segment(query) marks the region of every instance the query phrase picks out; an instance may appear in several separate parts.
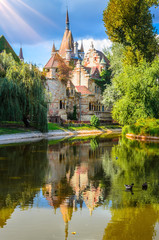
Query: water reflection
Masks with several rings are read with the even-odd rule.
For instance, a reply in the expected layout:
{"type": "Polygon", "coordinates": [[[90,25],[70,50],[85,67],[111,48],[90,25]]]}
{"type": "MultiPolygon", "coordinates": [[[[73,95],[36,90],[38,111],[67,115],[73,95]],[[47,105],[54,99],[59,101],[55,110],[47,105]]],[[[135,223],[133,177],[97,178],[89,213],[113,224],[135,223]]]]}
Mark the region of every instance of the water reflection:
{"type": "MultiPolygon", "coordinates": [[[[94,239],[127,240],[142,239],[147,240],[154,239],[158,239],[159,201],[159,149],[157,144],[153,144],[145,143],[124,139],[110,138],[100,138],[94,137],[91,139],[85,138],[81,140],[76,139],[58,142],[54,141],[50,142],[43,141],[38,143],[22,144],[15,146],[3,146],[0,150],[0,225],[2,229],[6,224],[8,219],[12,217],[14,211],[16,211],[17,207],[24,211],[35,208],[39,208],[43,209],[45,204],[52,211],[53,221],[61,217],[63,221],[64,232],[61,236],[55,228],[52,229],[57,236],[52,239],[94,239]],[[134,183],[133,191],[126,191],[123,185],[134,183]],[[71,235],[72,226],[76,227],[77,236],[71,235]],[[146,181],[149,187],[143,190],[142,186],[146,181]],[[85,215],[81,219],[81,213],[87,210],[89,214],[85,215]],[[81,223],[87,221],[84,229],[80,228],[81,223]],[[109,214],[108,209],[111,213],[111,219],[108,224],[109,214]],[[92,224],[90,219],[95,220],[92,224]]],[[[3,233],[6,240],[10,239],[3,233]]],[[[51,238],[49,235],[48,239],[45,235],[46,240],[51,238]]],[[[24,239],[28,239],[27,235],[24,239]]]]}
{"type": "Polygon", "coordinates": [[[46,142],[30,144],[23,144],[9,147],[5,146],[0,148],[0,227],[3,227],[6,223],[7,219],[9,219],[17,206],[20,206],[21,209],[27,209],[33,205],[33,200],[41,187],[44,181],[48,162],[47,161],[47,147],[48,147],[46,142]]]}

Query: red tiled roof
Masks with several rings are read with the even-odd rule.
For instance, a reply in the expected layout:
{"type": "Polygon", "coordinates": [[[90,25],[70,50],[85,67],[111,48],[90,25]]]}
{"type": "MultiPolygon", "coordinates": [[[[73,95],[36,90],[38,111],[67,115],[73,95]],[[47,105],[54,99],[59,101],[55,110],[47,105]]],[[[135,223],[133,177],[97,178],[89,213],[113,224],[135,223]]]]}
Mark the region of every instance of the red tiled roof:
{"type": "Polygon", "coordinates": [[[47,63],[47,64],[43,67],[47,69],[52,68],[57,68],[58,66],[58,59],[60,56],[56,53],[54,54],[53,54],[47,63]]]}
{"type": "Polygon", "coordinates": [[[93,93],[89,91],[87,87],[85,86],[75,86],[75,87],[77,91],[78,92],[79,92],[83,95],[93,95],[93,93]]]}

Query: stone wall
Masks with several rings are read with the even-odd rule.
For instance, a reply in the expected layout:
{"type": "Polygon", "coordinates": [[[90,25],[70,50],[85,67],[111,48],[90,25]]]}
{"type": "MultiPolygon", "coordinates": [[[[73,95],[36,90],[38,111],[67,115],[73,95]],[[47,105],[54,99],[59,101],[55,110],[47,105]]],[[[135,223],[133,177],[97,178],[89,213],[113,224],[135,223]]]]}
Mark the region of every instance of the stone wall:
{"type": "Polygon", "coordinates": [[[71,81],[74,85],[75,86],[86,86],[88,88],[89,75],[84,68],[78,65],[77,65],[73,71],[71,81]]]}
{"type": "Polygon", "coordinates": [[[47,89],[49,93],[50,97],[49,102],[49,108],[48,115],[51,116],[61,116],[62,119],[67,120],[66,109],[66,99],[67,101],[66,92],[66,83],[63,82],[56,79],[50,79],[52,80],[47,80],[47,89]]]}

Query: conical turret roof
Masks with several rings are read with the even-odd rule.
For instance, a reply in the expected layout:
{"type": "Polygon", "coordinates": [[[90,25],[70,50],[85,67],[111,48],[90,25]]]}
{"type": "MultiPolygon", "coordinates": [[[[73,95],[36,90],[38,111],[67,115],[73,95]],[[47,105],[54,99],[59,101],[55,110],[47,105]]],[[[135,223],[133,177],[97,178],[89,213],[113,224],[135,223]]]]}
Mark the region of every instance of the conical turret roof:
{"type": "Polygon", "coordinates": [[[84,50],[83,41],[81,41],[81,52],[84,53],[84,50]]]}
{"type": "Polygon", "coordinates": [[[51,55],[52,55],[56,53],[56,50],[54,42],[53,43],[52,51],[51,55]]]}
{"type": "Polygon", "coordinates": [[[19,54],[19,59],[22,61],[24,61],[23,53],[22,48],[21,46],[19,54]]]}

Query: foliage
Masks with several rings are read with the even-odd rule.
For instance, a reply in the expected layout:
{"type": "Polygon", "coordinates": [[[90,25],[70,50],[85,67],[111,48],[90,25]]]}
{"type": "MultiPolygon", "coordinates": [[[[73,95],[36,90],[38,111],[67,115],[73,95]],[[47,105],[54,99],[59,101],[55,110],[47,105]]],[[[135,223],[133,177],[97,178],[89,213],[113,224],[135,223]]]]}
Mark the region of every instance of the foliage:
{"type": "Polygon", "coordinates": [[[112,202],[112,209],[119,209],[129,207],[138,206],[142,206],[145,204],[159,203],[158,196],[159,198],[158,185],[159,184],[158,177],[158,173],[159,169],[158,162],[159,153],[158,148],[158,144],[152,143],[145,143],[136,141],[132,141],[122,138],[124,139],[120,139],[119,144],[113,147],[111,154],[105,153],[103,157],[103,166],[105,175],[110,177],[112,187],[111,188],[111,192],[109,198],[112,202]],[[134,184],[134,195],[129,192],[121,191],[121,189],[124,189],[124,184],[130,184],[133,182],[134,184]],[[144,182],[148,182],[148,190],[144,193],[142,189],[142,185],[144,182]]]}
{"type": "Polygon", "coordinates": [[[143,57],[148,61],[152,61],[157,54],[159,50],[155,36],[156,34],[155,30],[152,24],[152,16],[149,8],[154,5],[158,4],[158,1],[142,0],[110,0],[106,9],[103,14],[103,19],[106,28],[106,32],[109,37],[111,41],[116,42],[123,44],[125,51],[125,59],[126,63],[131,64],[138,63],[143,57]]]}
{"type": "Polygon", "coordinates": [[[73,67],[68,65],[66,65],[66,64],[62,58],[58,55],[57,54],[58,65],[58,69],[57,76],[59,79],[60,80],[66,81],[70,79],[70,71],[71,71],[73,67]]]}
{"type": "Polygon", "coordinates": [[[99,118],[95,115],[94,114],[91,118],[90,123],[92,126],[97,127],[101,124],[100,123],[99,118]]]}
{"type": "Polygon", "coordinates": [[[124,128],[122,130],[123,135],[127,134],[128,133],[132,133],[138,135],[142,135],[155,136],[159,136],[159,120],[155,119],[151,119],[149,118],[145,119],[142,118],[138,120],[137,119],[136,123],[129,126],[128,124],[128,126],[124,126],[124,128]]]}
{"type": "Polygon", "coordinates": [[[15,61],[20,62],[20,59],[19,58],[14,51],[8,42],[3,35],[1,36],[0,37],[0,52],[1,54],[4,50],[7,54],[11,54],[15,61]]]}
{"type": "Polygon", "coordinates": [[[14,61],[11,55],[7,55],[4,51],[4,53],[0,54],[0,63],[5,70],[5,78],[2,78],[0,82],[0,121],[19,121],[23,120],[26,122],[28,118],[31,123],[38,129],[43,132],[47,131],[47,105],[46,101],[45,96],[44,86],[41,80],[41,75],[37,68],[33,66],[31,70],[29,64],[20,64],[14,61]]]}
{"type": "Polygon", "coordinates": [[[115,74],[119,74],[123,71],[124,61],[124,48],[123,44],[119,43],[113,43],[111,48],[110,61],[110,68],[112,72],[113,77],[115,74]]]}
{"type": "Polygon", "coordinates": [[[157,80],[159,76],[159,58],[157,57],[151,64],[145,62],[145,61],[141,62],[138,66],[124,66],[123,71],[119,75],[115,75],[112,81],[112,85],[104,92],[104,102],[108,104],[113,102],[113,108],[112,112],[113,114],[113,118],[123,125],[127,124],[131,124],[135,123],[137,119],[150,117],[151,118],[159,118],[159,100],[158,102],[159,94],[159,86],[157,80]],[[110,92],[109,96],[106,94],[110,92]]]}
{"type": "Polygon", "coordinates": [[[106,85],[106,89],[104,90],[103,97],[103,103],[107,108],[112,107],[114,103],[118,100],[119,96],[118,97],[119,93],[115,88],[113,84],[109,84],[111,85],[106,85]]]}
{"type": "Polygon", "coordinates": [[[0,161],[0,169],[7,169],[7,173],[0,173],[0,187],[1,191],[0,192],[1,206],[0,210],[1,218],[0,226],[3,227],[3,223],[5,226],[7,219],[11,216],[7,214],[2,216],[3,210],[8,209],[13,209],[17,206],[22,209],[29,207],[29,208],[33,208],[33,201],[36,195],[40,190],[40,186],[42,186],[45,181],[45,177],[47,173],[48,169],[47,149],[48,145],[46,141],[43,141],[42,144],[36,143],[18,144],[15,146],[12,145],[8,146],[1,146],[1,156],[4,156],[5,161],[0,161]]]}
{"type": "Polygon", "coordinates": [[[71,113],[70,111],[68,114],[68,119],[71,120],[77,120],[77,107],[75,104],[73,107],[73,112],[71,113]]]}
{"type": "Polygon", "coordinates": [[[111,70],[107,69],[108,70],[103,70],[100,75],[101,77],[101,79],[96,79],[95,82],[100,88],[102,93],[103,93],[106,87],[106,84],[110,84],[111,80],[111,70]]]}
{"type": "Polygon", "coordinates": [[[99,144],[96,139],[91,139],[90,142],[91,149],[94,151],[96,150],[97,147],[98,149],[99,144]]]}

